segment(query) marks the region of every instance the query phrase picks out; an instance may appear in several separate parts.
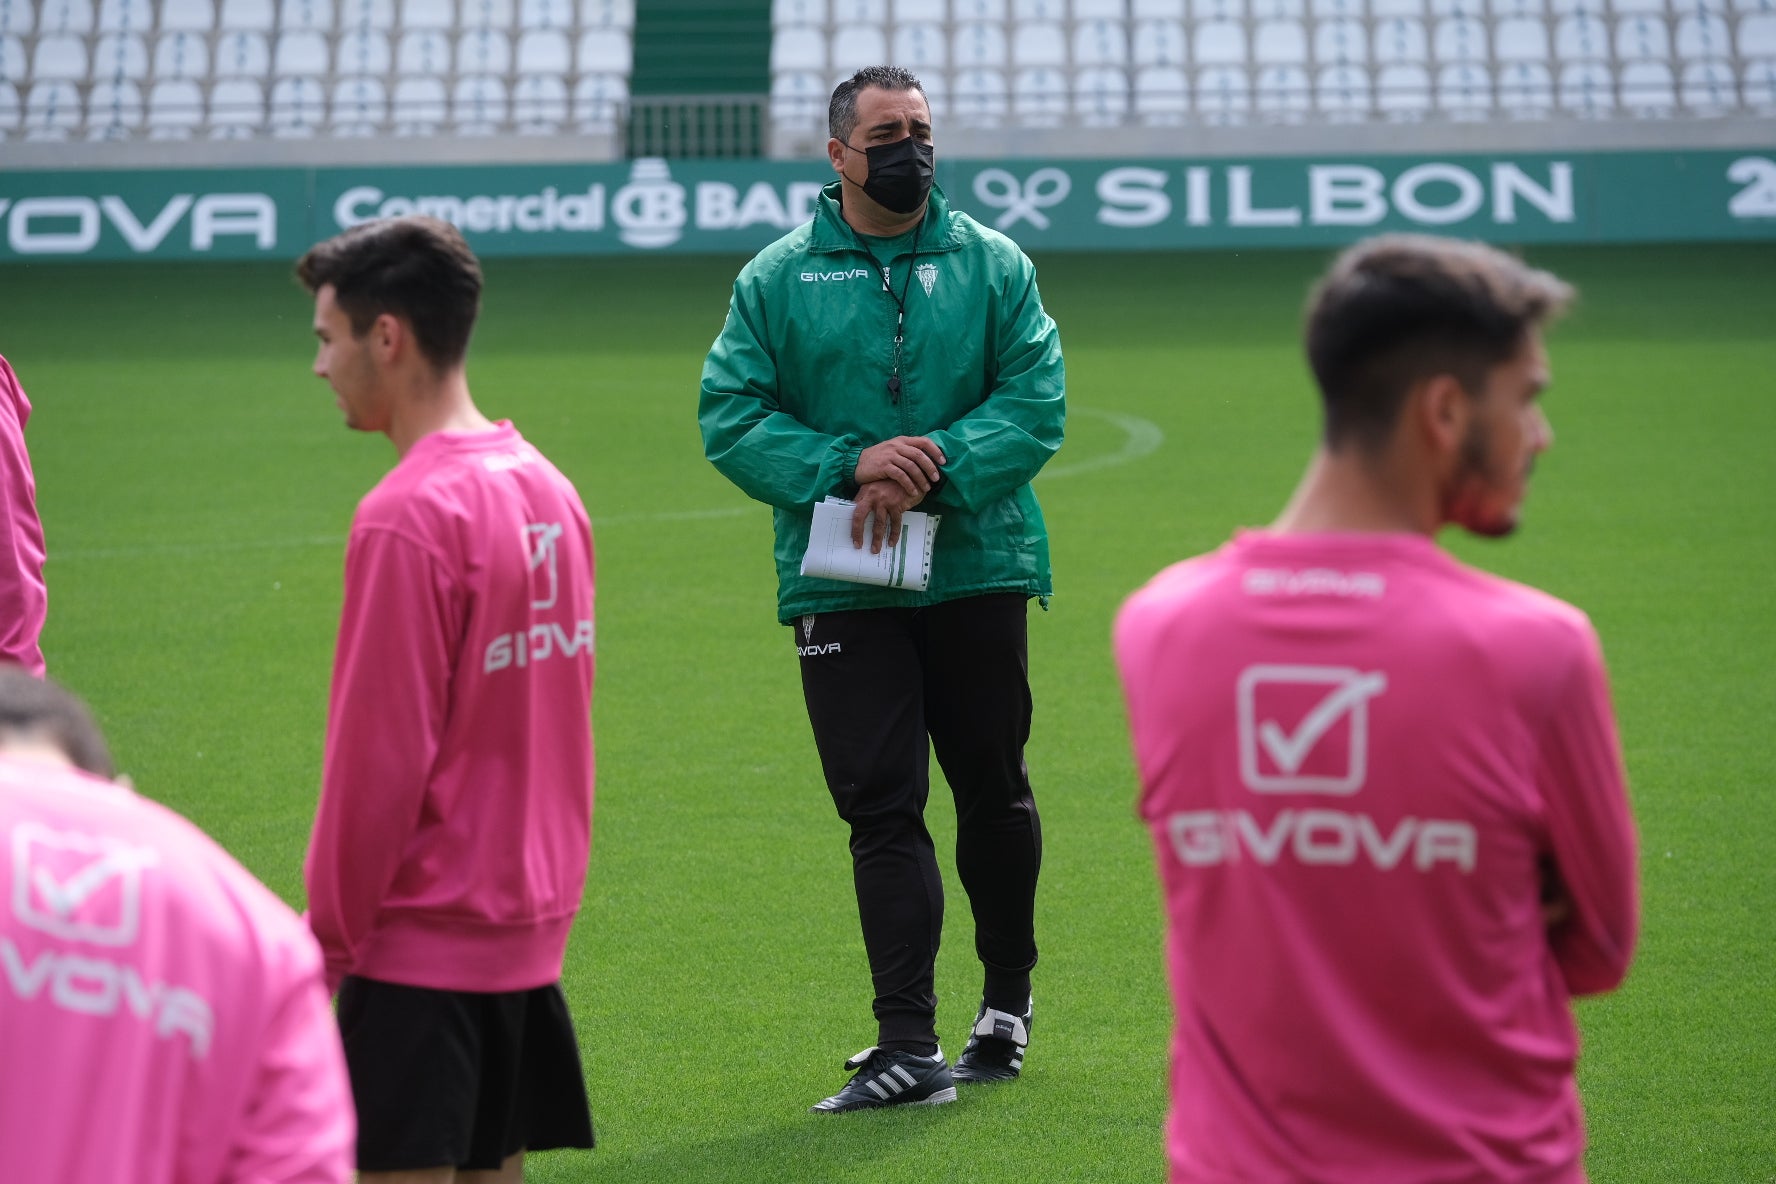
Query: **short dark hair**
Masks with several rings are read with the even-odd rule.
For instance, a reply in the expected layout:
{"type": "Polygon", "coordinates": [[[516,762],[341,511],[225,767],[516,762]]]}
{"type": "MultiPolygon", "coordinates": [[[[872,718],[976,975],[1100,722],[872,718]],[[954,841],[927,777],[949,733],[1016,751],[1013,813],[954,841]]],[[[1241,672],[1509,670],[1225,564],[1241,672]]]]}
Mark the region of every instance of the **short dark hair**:
{"type": "Polygon", "coordinates": [[[0,663],[0,744],[9,735],[42,739],[58,747],[77,768],[106,779],[115,777],[115,767],[103,736],[89,709],[79,698],[50,680],[37,678],[19,666],[0,663]]]}
{"type": "Polygon", "coordinates": [[[1521,350],[1529,332],[1564,311],[1574,297],[1573,289],[1555,276],[1484,244],[1424,235],[1396,234],[1367,239],[1341,254],[1310,296],[1306,320],[1306,353],[1325,407],[1325,443],[1335,451],[1349,442],[1373,451],[1390,437],[1409,389],[1420,380],[1440,374],[1453,374],[1470,394],[1479,393],[1489,371],[1521,350]]]}
{"type": "Polygon", "coordinates": [[[829,104],[829,135],[847,144],[856,127],[857,96],[862,90],[872,87],[893,91],[917,90],[930,104],[920,80],[909,71],[901,67],[889,66],[870,66],[859,70],[835,88],[829,104]]]}
{"type": "Polygon", "coordinates": [[[408,321],[421,354],[439,371],[462,363],[479,310],[483,278],[479,263],[460,232],[447,222],[421,214],[365,222],[313,247],[297,262],[296,275],[311,294],[332,284],[337,303],[348,318],[355,336],[362,337],[382,313],[391,314],[408,321]]]}

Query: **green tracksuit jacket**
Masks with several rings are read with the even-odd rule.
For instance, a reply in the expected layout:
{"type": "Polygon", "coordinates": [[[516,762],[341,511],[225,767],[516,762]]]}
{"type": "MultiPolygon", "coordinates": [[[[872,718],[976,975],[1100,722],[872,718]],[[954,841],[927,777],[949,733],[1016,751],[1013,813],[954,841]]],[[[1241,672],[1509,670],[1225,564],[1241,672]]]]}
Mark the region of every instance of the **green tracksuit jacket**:
{"type": "Polygon", "coordinates": [[[1011,240],[950,208],[941,190],[933,189],[916,250],[886,260],[894,293],[885,290],[873,258],[840,215],[837,180],[824,189],[813,220],[760,252],[736,279],[727,321],[708,355],[702,377],[699,420],[708,459],[750,496],[774,507],[779,620],[834,610],[928,604],[993,591],[1020,591],[1045,597],[1052,591],[1045,524],[1030,482],[1063,442],[1064,367],[1056,326],[1042,308],[1033,265],[1011,240]],[[853,474],[862,449],[899,435],[929,435],[945,453],[942,483],[916,508],[941,515],[929,588],[922,593],[800,576],[814,505],[829,495],[854,496],[853,474]],[[889,393],[899,294],[906,287],[899,398],[889,393]]]}

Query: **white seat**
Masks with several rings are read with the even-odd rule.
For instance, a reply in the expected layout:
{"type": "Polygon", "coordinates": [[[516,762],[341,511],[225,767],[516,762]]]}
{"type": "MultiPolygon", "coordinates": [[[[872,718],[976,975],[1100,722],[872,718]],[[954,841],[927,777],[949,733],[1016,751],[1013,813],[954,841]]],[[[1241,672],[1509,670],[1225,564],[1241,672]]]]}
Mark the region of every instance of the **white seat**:
{"type": "Polygon", "coordinates": [[[952,19],[947,0],[892,0],[892,19],[896,25],[928,23],[941,25],[952,19]]]}
{"type": "Polygon", "coordinates": [[[1151,19],[1138,22],[1134,27],[1132,42],[1134,63],[1138,66],[1183,66],[1187,60],[1187,45],[1183,22],[1178,20],[1151,19]]]}
{"type": "Polygon", "coordinates": [[[1604,0],[1550,0],[1550,10],[1557,17],[1581,15],[1599,19],[1607,15],[1607,7],[1604,0]]]}
{"type": "Polygon", "coordinates": [[[26,138],[34,140],[63,140],[80,125],[82,114],[79,93],[73,82],[63,79],[37,81],[32,85],[26,100],[23,123],[26,138]]]}
{"type": "MultiPolygon", "coordinates": [[[[90,0],[44,0],[39,16],[38,31],[40,35],[88,35],[94,26],[94,14],[90,0]]],[[[45,91],[45,102],[54,105],[50,93],[45,91]]],[[[30,106],[27,102],[27,120],[30,106]]]]}
{"type": "Polygon", "coordinates": [[[160,80],[202,80],[210,75],[208,39],[194,32],[181,30],[163,33],[155,44],[153,67],[153,75],[160,80]]]}
{"type": "Polygon", "coordinates": [[[565,33],[572,29],[574,22],[573,0],[520,0],[518,15],[518,25],[521,31],[549,31],[565,33]]]}
{"type": "MultiPolygon", "coordinates": [[[[145,33],[154,27],[154,12],[149,0],[102,0],[98,15],[98,32],[103,33],[145,33]]],[[[89,128],[91,122],[89,113],[89,128]]]]}
{"type": "Polygon", "coordinates": [[[1127,119],[1130,103],[1129,79],[1125,71],[1117,67],[1102,66],[1083,69],[1075,73],[1073,85],[1073,109],[1078,122],[1087,127],[1119,126],[1127,119]]]}
{"type": "Polygon", "coordinates": [[[1614,82],[1608,67],[1600,62],[1573,62],[1561,67],[1558,89],[1559,106],[1563,111],[1588,118],[1606,117],[1612,114],[1614,106],[1614,82]]]}
{"type": "Polygon", "coordinates": [[[827,67],[827,44],[825,35],[820,29],[810,26],[792,26],[777,30],[773,36],[770,54],[770,69],[773,74],[789,71],[811,71],[824,73],[827,67]]]}
{"type": "Polygon", "coordinates": [[[1067,20],[1066,0],[1011,0],[1011,18],[1014,23],[1035,22],[1059,22],[1067,20]]]}
{"type": "MultiPolygon", "coordinates": [[[[281,0],[279,15],[279,31],[285,34],[301,31],[329,32],[334,28],[332,0],[281,0]]],[[[308,107],[303,107],[299,114],[308,115],[308,107]]],[[[300,97],[305,103],[309,96],[304,94],[300,97]]],[[[273,104],[275,109],[276,99],[274,94],[273,104]]]]}
{"type": "Polygon", "coordinates": [[[1465,17],[1478,19],[1484,16],[1484,7],[1483,0],[1429,0],[1429,9],[1431,17],[1442,19],[1465,17]]]}
{"type": "Polygon", "coordinates": [[[1428,72],[1422,64],[1398,63],[1384,66],[1377,75],[1375,94],[1376,108],[1392,121],[1416,121],[1431,109],[1431,85],[1428,72]]]}
{"type": "Polygon", "coordinates": [[[1252,0],[1251,6],[1253,19],[1260,22],[1276,20],[1303,20],[1307,14],[1304,0],[1252,0]]]}
{"type": "Polygon", "coordinates": [[[1776,113],[1776,59],[1761,59],[1745,63],[1742,76],[1743,98],[1745,106],[1761,113],[1768,114],[1776,113]]]}
{"type": "Polygon", "coordinates": [[[386,74],[390,70],[392,55],[387,35],[375,29],[362,28],[345,34],[340,38],[335,60],[337,72],[343,75],[365,76],[386,74]]]}
{"type": "Polygon", "coordinates": [[[1546,64],[1530,61],[1516,61],[1500,67],[1497,94],[1499,109],[1514,119],[1536,119],[1545,117],[1553,108],[1553,80],[1546,64]]]}
{"type": "Polygon", "coordinates": [[[240,78],[223,80],[216,83],[211,92],[208,124],[213,138],[221,139],[250,138],[265,124],[264,94],[258,81],[240,78]]]}
{"type": "Polygon", "coordinates": [[[1712,14],[1686,16],[1680,19],[1677,26],[1676,41],[1677,56],[1684,60],[1717,59],[1727,56],[1733,50],[1730,35],[1725,19],[1712,14]]]}
{"type": "Polygon", "coordinates": [[[241,31],[222,34],[218,39],[214,60],[214,73],[217,78],[260,78],[270,72],[270,52],[264,36],[259,33],[241,31]]]}
{"type": "Polygon", "coordinates": [[[1247,16],[1245,0],[1191,0],[1191,18],[1198,24],[1211,21],[1243,21],[1247,16]]]}
{"type": "Polygon", "coordinates": [[[1314,59],[1321,64],[1360,64],[1368,59],[1367,37],[1363,24],[1356,19],[1328,19],[1316,23],[1314,38],[1314,59]]]}
{"type": "Polygon", "coordinates": [[[1075,27],[1072,40],[1072,62],[1076,68],[1101,67],[1123,67],[1129,63],[1128,25],[1120,20],[1095,19],[1078,23],[1075,27]]]}
{"type": "Polygon", "coordinates": [[[634,0],[581,0],[580,19],[582,29],[605,29],[629,31],[633,30],[636,16],[634,0]]]}
{"type": "Polygon", "coordinates": [[[1776,0],[1732,0],[1733,11],[1742,15],[1776,13],[1776,0]]]}
{"type": "Polygon", "coordinates": [[[418,76],[447,74],[451,71],[452,48],[448,35],[441,30],[431,29],[419,29],[404,33],[397,47],[397,69],[400,74],[418,76]]]}
{"type": "Polygon", "coordinates": [[[1643,15],[1664,16],[1666,9],[1666,0],[1609,0],[1610,10],[1618,16],[1633,15],[1643,15]]]}
{"type": "Polygon", "coordinates": [[[1247,75],[1243,68],[1229,65],[1208,66],[1198,72],[1196,91],[1196,109],[1203,122],[1218,125],[1243,124],[1251,105],[1250,87],[1247,75]]]}
{"type": "Polygon", "coordinates": [[[1151,126],[1169,126],[1183,123],[1189,110],[1189,83],[1183,69],[1175,65],[1157,65],[1143,68],[1136,73],[1133,91],[1133,105],[1135,113],[1142,123],[1151,126]]]}
{"type": "Polygon", "coordinates": [[[1496,25],[1494,35],[1494,58],[1501,62],[1535,62],[1546,61],[1548,57],[1547,23],[1539,18],[1505,18],[1496,25]]]}
{"type": "Polygon", "coordinates": [[[339,28],[343,30],[376,30],[385,32],[394,26],[394,0],[340,0],[338,16],[339,28]]]}
{"type": "Polygon", "coordinates": [[[1387,19],[1400,19],[1421,20],[1424,14],[1423,0],[1370,0],[1371,13],[1378,24],[1387,19]]]}
{"type": "Polygon", "coordinates": [[[941,26],[935,23],[909,23],[896,27],[893,39],[892,62],[916,72],[941,71],[948,67],[948,42],[941,26]]]}
{"type": "Polygon", "coordinates": [[[1298,64],[1307,61],[1307,36],[1305,26],[1299,21],[1266,21],[1257,26],[1253,43],[1253,60],[1260,64],[1298,64]]]}
{"type": "Polygon", "coordinates": [[[4,140],[10,134],[18,131],[23,123],[23,105],[16,87],[10,82],[0,81],[0,140],[4,140]]]}
{"type": "Polygon", "coordinates": [[[1587,13],[1577,13],[1560,18],[1555,24],[1555,57],[1564,62],[1603,61],[1609,56],[1607,26],[1602,19],[1587,13]]]}
{"type": "Polygon", "coordinates": [[[828,18],[826,0],[772,0],[772,25],[773,29],[791,26],[817,26],[826,24],[828,18]]]}
{"type": "Polygon", "coordinates": [[[321,81],[311,77],[286,77],[277,79],[271,91],[268,125],[273,135],[282,138],[305,138],[313,135],[326,121],[326,97],[321,81]]]}
{"type": "Polygon", "coordinates": [[[461,33],[457,39],[455,61],[456,72],[460,75],[503,75],[511,69],[511,48],[509,39],[504,32],[481,25],[461,33]]]}
{"type": "Polygon", "coordinates": [[[1316,104],[1319,110],[1335,122],[1353,122],[1365,119],[1371,110],[1370,84],[1367,72],[1357,66],[1340,64],[1324,68],[1319,72],[1316,90],[1316,104]]]}
{"type": "MultiPolygon", "coordinates": [[[[0,37],[10,36],[19,37],[30,34],[35,26],[35,0],[0,0],[0,37]]],[[[22,103],[15,106],[13,127],[17,127],[22,118],[22,103]]],[[[12,97],[17,101],[17,93],[13,90],[12,97]]]]}
{"type": "Polygon", "coordinates": [[[280,34],[274,54],[275,72],[281,76],[320,76],[330,72],[330,57],[326,38],[322,33],[311,31],[301,31],[280,34]]]}
{"type": "Polygon", "coordinates": [[[612,74],[588,74],[580,77],[574,85],[572,118],[580,131],[600,133],[615,131],[626,114],[629,93],[626,75],[612,74]]]}
{"type": "Polygon", "coordinates": [[[1492,83],[1486,68],[1473,62],[1459,62],[1441,67],[1438,77],[1437,106],[1451,119],[1466,121],[1483,120],[1487,118],[1492,106],[1492,83]]]}
{"type": "Polygon", "coordinates": [[[883,64],[887,57],[886,39],[880,27],[871,25],[840,27],[832,35],[830,66],[832,70],[848,75],[862,68],[883,64]]]}
{"type": "Polygon", "coordinates": [[[1053,66],[1021,68],[1013,77],[1012,110],[1016,122],[1027,127],[1050,127],[1059,125],[1066,117],[1068,110],[1068,87],[1065,75],[1053,66]]]}
{"type": "Polygon", "coordinates": [[[1776,57],[1776,14],[1758,13],[1741,18],[1738,34],[1738,48],[1740,56],[1745,59],[1776,57]]]}
{"type": "MultiPolygon", "coordinates": [[[[56,34],[40,37],[33,56],[32,75],[33,80],[56,80],[79,81],[88,77],[88,59],[83,39],[77,36],[56,34]]],[[[45,91],[44,103],[51,102],[53,92],[45,91]]]]}
{"type": "Polygon", "coordinates": [[[120,80],[95,83],[89,94],[87,103],[86,126],[88,139],[96,141],[130,139],[143,124],[144,112],[143,99],[138,85],[134,81],[120,80]]]}
{"type": "Polygon", "coordinates": [[[1012,60],[1015,65],[1028,68],[1041,66],[1061,67],[1067,64],[1067,48],[1065,35],[1060,25],[1051,23],[1018,24],[1013,31],[1011,48],[1012,60]]]}
{"type": "Polygon", "coordinates": [[[1490,11],[1494,19],[1499,20],[1515,18],[1543,18],[1546,14],[1544,0],[1490,0],[1490,11]]]}
{"type": "Polygon", "coordinates": [[[99,37],[95,45],[92,64],[92,76],[95,80],[116,81],[125,79],[142,80],[148,75],[149,58],[146,45],[141,36],[127,33],[107,33],[99,37]]]}
{"type": "Polygon", "coordinates": [[[1427,41],[1423,23],[1407,18],[1389,18],[1377,23],[1374,32],[1374,58],[1378,64],[1421,63],[1427,60],[1427,41]]]}
{"type": "Polygon", "coordinates": [[[1676,105],[1676,92],[1674,79],[1670,68],[1665,62],[1639,61],[1629,63],[1623,67],[1619,80],[1621,108],[1635,116],[1643,118],[1665,118],[1671,115],[1676,105]]]}
{"type": "Polygon", "coordinates": [[[21,82],[27,79],[27,59],[22,38],[14,34],[0,34],[0,81],[10,82],[21,82]]]}
{"type": "Polygon", "coordinates": [[[1361,21],[1366,15],[1366,6],[1363,0],[1312,0],[1312,14],[1317,21],[1337,20],[1341,21],[1350,20],[1361,21]]]}
{"type": "Polygon", "coordinates": [[[1290,64],[1270,64],[1259,69],[1256,80],[1256,110],[1271,122],[1299,122],[1312,107],[1312,93],[1308,74],[1302,66],[1290,64]]]}
{"type": "Polygon", "coordinates": [[[503,80],[486,75],[468,75],[457,78],[452,91],[451,119],[458,135],[485,136],[497,134],[508,121],[508,96],[503,80]]]}
{"type": "Polygon", "coordinates": [[[958,24],[983,21],[1002,22],[1006,17],[1006,0],[954,0],[948,18],[958,24]]]}
{"type": "MultiPolygon", "coordinates": [[[[516,73],[521,77],[527,75],[566,75],[572,71],[572,48],[566,34],[555,30],[533,29],[520,34],[516,55],[516,73]]],[[[563,90],[563,109],[565,110],[566,94],[563,90]]]]}
{"type": "Polygon", "coordinates": [[[397,79],[392,96],[391,111],[395,134],[399,136],[421,136],[434,134],[447,115],[447,92],[443,79],[438,77],[409,76],[397,79]]]}
{"type": "MultiPolygon", "coordinates": [[[[1232,21],[1209,21],[1199,24],[1195,32],[1194,47],[1194,60],[1200,65],[1237,64],[1246,61],[1246,39],[1243,25],[1232,21]]],[[[1219,78],[1217,82],[1231,85],[1231,78],[1219,78]]],[[[1202,89],[1199,79],[1198,91],[1200,96],[1202,89]]],[[[1244,77],[1241,71],[1242,87],[1244,77]]]]}
{"type": "Polygon", "coordinates": [[[1487,38],[1485,24],[1476,18],[1466,17],[1453,17],[1439,21],[1433,34],[1433,47],[1436,60],[1443,63],[1483,63],[1487,56],[1487,38]]]}
{"type": "Polygon", "coordinates": [[[149,91],[145,122],[150,139],[187,139],[204,120],[204,103],[202,91],[197,82],[189,79],[175,79],[156,82],[149,91]]]}
{"type": "Polygon", "coordinates": [[[1008,90],[1004,76],[999,70],[982,67],[973,67],[958,71],[953,80],[950,103],[951,117],[960,125],[972,127],[998,127],[1004,122],[1008,108],[1008,90]]]}
{"type": "Polygon", "coordinates": [[[379,135],[388,115],[388,99],[386,89],[381,79],[367,76],[347,76],[337,80],[332,91],[330,133],[337,137],[367,138],[379,135]]]}
{"type": "Polygon", "coordinates": [[[512,120],[518,133],[526,135],[554,135],[568,121],[569,93],[564,77],[551,74],[531,74],[521,77],[515,84],[512,97],[512,120]]]}
{"type": "Polygon", "coordinates": [[[459,28],[466,31],[483,30],[507,30],[514,24],[514,11],[512,0],[460,0],[459,28]]]}
{"type": "Polygon", "coordinates": [[[832,23],[836,25],[859,24],[884,25],[888,18],[888,6],[885,0],[829,0],[832,11],[832,23]]]}
{"type": "Polygon", "coordinates": [[[974,22],[958,25],[953,34],[951,60],[956,69],[1002,69],[1009,61],[1008,43],[1003,27],[996,24],[974,22]]]}
{"type": "Polygon", "coordinates": [[[1670,44],[1668,28],[1662,18],[1638,15],[1624,18],[1617,24],[1615,46],[1618,59],[1624,62],[1639,60],[1667,60],[1670,56],[1670,44]]]}
{"type": "Polygon", "coordinates": [[[776,75],[772,81],[769,103],[770,117],[774,123],[804,127],[819,127],[824,121],[831,95],[820,74],[804,71],[795,71],[776,75]]]}
{"type": "Polygon", "coordinates": [[[1188,14],[1186,0],[1132,0],[1130,15],[1132,20],[1154,19],[1159,20],[1184,20],[1188,14]]]}
{"type": "Polygon", "coordinates": [[[1076,22],[1083,22],[1099,20],[1124,21],[1128,19],[1128,0],[1073,0],[1072,19],[1076,22]]]}
{"type": "Polygon", "coordinates": [[[272,0],[222,0],[220,12],[219,26],[223,31],[238,30],[258,32],[269,32],[275,24],[275,11],[272,0]]]}
{"type": "Polygon", "coordinates": [[[455,0],[400,0],[400,27],[405,31],[425,29],[450,30],[456,28],[455,0]]]}
{"type": "Polygon", "coordinates": [[[1683,68],[1681,84],[1681,104],[1695,115],[1712,116],[1725,114],[1738,106],[1738,88],[1730,65],[1725,60],[1688,62],[1683,68]]]}

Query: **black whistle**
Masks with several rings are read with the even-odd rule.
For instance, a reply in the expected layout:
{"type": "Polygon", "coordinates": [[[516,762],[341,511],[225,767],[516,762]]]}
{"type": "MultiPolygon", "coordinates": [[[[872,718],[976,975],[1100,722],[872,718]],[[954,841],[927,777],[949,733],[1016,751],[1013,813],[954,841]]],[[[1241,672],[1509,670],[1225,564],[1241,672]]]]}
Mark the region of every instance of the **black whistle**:
{"type": "Polygon", "coordinates": [[[887,389],[892,397],[898,397],[901,387],[901,382],[898,376],[891,376],[886,380],[887,389]]]}

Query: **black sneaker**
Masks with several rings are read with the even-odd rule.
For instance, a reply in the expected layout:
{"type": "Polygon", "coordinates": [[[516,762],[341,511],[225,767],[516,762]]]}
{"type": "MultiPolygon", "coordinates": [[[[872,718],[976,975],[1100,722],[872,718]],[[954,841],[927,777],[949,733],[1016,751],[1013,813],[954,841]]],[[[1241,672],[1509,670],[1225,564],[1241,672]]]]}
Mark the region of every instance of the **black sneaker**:
{"type": "Polygon", "coordinates": [[[1028,1006],[1022,1017],[987,1007],[983,1002],[967,1043],[953,1070],[953,1079],[960,1083],[985,1083],[1012,1080],[1020,1075],[1033,1017],[1033,1006],[1028,1006]]]}
{"type": "Polygon", "coordinates": [[[842,1090],[811,1107],[814,1113],[836,1113],[901,1105],[934,1105],[955,1102],[957,1096],[949,1067],[940,1051],[931,1059],[906,1052],[892,1052],[872,1047],[864,1050],[845,1062],[844,1069],[856,1071],[852,1079],[842,1090]]]}

